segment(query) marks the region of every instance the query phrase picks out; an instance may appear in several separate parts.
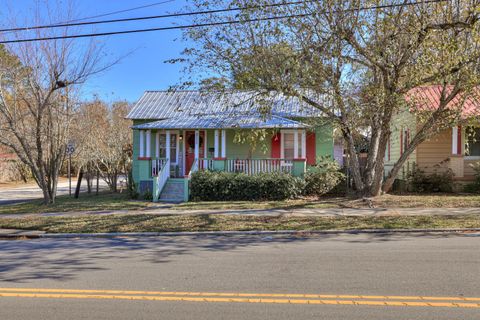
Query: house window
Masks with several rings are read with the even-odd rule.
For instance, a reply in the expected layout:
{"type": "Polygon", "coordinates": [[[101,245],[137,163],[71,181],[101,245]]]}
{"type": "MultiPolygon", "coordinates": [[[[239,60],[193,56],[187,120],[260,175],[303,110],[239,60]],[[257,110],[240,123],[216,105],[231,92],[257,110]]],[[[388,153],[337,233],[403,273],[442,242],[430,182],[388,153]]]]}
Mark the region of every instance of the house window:
{"type": "MultiPolygon", "coordinates": [[[[286,159],[294,159],[294,146],[295,132],[284,132],[283,135],[283,158],[286,159]]],[[[298,157],[301,157],[302,153],[302,136],[301,132],[297,132],[298,136],[298,141],[297,139],[298,145],[298,157]]]]}
{"type": "Polygon", "coordinates": [[[480,156],[480,128],[476,128],[470,127],[466,129],[467,139],[467,148],[466,152],[468,156],[480,156]]]}
{"type": "MultiPolygon", "coordinates": [[[[172,164],[176,164],[177,158],[177,134],[170,134],[170,155],[171,159],[170,159],[172,164]]],[[[164,133],[160,133],[159,138],[159,157],[162,158],[166,158],[166,134],[164,133]]]]}
{"type": "Polygon", "coordinates": [[[286,159],[293,159],[294,157],[294,134],[292,133],[284,133],[284,152],[283,157],[286,159]]]}

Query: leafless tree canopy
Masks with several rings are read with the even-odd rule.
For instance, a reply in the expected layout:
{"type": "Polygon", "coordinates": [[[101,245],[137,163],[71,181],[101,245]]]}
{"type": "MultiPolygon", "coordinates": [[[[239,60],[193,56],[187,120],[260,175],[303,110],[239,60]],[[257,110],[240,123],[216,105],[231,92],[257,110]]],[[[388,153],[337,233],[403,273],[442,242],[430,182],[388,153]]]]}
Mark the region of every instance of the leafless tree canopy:
{"type": "MultiPolygon", "coordinates": [[[[103,61],[103,47],[93,40],[85,42],[76,42],[72,40],[55,40],[38,42],[16,43],[6,47],[0,47],[0,144],[10,147],[31,170],[35,180],[43,191],[45,204],[54,203],[59,172],[64,161],[66,145],[71,137],[72,121],[77,108],[79,87],[95,74],[103,71],[111,65],[103,61]]],[[[34,23],[49,23],[74,19],[71,2],[59,2],[54,10],[39,3],[37,11],[33,15],[36,19],[34,23]]],[[[54,34],[65,34],[73,30],[65,29],[41,29],[34,31],[38,37],[54,34]]],[[[4,36],[11,38],[21,38],[23,34],[9,33],[4,36]]]]}

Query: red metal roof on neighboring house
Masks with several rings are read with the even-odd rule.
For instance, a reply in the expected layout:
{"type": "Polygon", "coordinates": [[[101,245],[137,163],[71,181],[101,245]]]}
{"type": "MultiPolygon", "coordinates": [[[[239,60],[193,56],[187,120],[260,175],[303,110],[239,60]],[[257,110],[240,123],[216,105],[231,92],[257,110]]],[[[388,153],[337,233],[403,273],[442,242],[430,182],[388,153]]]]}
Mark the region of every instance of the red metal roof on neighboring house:
{"type": "MultiPolygon", "coordinates": [[[[430,86],[422,86],[411,89],[406,95],[407,102],[413,102],[417,110],[423,110],[425,111],[438,109],[443,88],[443,85],[432,85],[430,86]]],[[[461,113],[463,118],[469,118],[480,115],[480,87],[468,93],[468,97],[464,95],[467,93],[459,93],[448,105],[448,107],[457,110],[462,110],[461,113]]],[[[446,88],[446,95],[454,88],[450,86],[446,88]]]]}
{"type": "Polygon", "coordinates": [[[11,159],[16,159],[16,155],[11,153],[0,153],[0,159],[4,160],[11,159]]]}

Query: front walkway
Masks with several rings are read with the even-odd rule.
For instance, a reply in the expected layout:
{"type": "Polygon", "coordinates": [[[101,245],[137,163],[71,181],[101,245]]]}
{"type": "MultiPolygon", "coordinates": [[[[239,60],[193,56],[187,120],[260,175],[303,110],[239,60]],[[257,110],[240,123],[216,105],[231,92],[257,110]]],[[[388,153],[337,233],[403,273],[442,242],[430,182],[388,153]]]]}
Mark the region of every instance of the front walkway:
{"type": "Polygon", "coordinates": [[[245,215],[280,216],[282,215],[297,216],[323,216],[327,217],[342,216],[420,216],[425,215],[429,216],[436,215],[457,215],[480,214],[480,208],[371,208],[363,208],[359,209],[351,208],[314,208],[308,209],[304,208],[294,209],[249,209],[227,210],[176,210],[171,208],[171,205],[165,204],[141,210],[93,211],[67,212],[30,214],[8,214],[0,215],[0,218],[48,217],[52,216],[59,217],[71,217],[87,215],[98,215],[127,214],[136,215],[141,214],[164,215],[181,215],[218,214],[245,215]]]}

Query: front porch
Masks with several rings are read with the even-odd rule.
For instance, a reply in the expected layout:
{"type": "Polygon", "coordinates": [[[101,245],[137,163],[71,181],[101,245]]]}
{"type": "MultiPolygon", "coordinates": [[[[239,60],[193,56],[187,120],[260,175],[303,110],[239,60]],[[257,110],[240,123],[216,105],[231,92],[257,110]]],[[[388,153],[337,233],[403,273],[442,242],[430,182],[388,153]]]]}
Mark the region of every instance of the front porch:
{"type": "Polygon", "coordinates": [[[307,164],[307,137],[310,137],[310,144],[314,149],[315,141],[315,134],[309,132],[305,129],[279,129],[273,137],[269,137],[262,149],[258,148],[253,148],[248,144],[235,143],[235,129],[196,129],[192,130],[178,129],[139,129],[134,131],[134,139],[139,139],[138,150],[133,150],[137,160],[134,163],[135,181],[140,181],[139,190],[142,194],[146,190],[151,190],[155,202],[162,198],[162,192],[173,194],[169,188],[169,180],[179,183],[183,183],[185,191],[181,195],[178,191],[176,198],[167,200],[188,201],[188,180],[195,171],[209,170],[242,173],[249,175],[278,172],[290,174],[301,177],[305,173],[307,164]]]}

